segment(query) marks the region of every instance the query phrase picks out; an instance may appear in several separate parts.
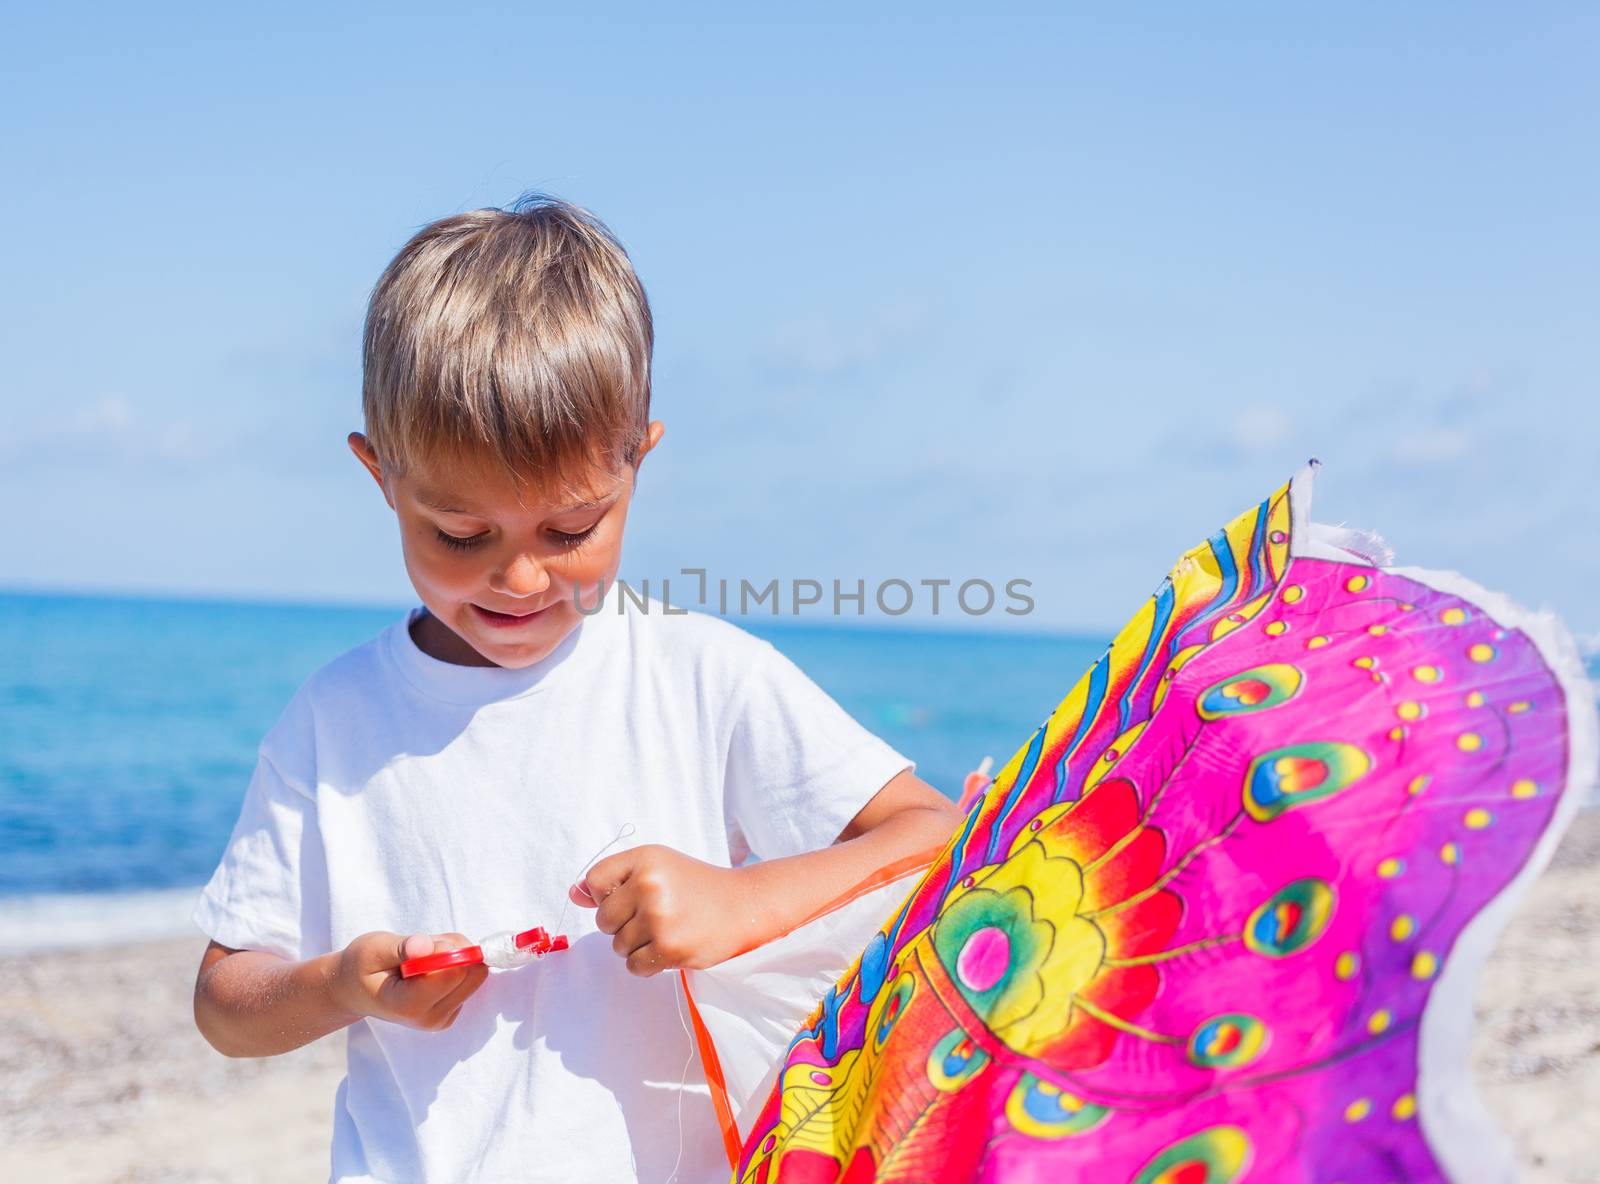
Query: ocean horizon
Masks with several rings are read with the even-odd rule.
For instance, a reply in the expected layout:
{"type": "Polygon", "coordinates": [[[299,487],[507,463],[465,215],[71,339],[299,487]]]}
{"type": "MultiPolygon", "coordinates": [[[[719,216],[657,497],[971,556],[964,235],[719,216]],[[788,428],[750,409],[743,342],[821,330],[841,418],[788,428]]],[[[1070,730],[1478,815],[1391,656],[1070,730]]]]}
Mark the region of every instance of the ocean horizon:
{"type": "MultiPolygon", "coordinates": [[[[300,684],[319,667],[403,617],[406,607],[28,589],[0,591],[0,646],[9,657],[0,672],[0,922],[14,947],[34,949],[185,934],[190,903],[222,853],[255,762],[257,746],[300,684]]],[[[867,624],[835,624],[730,617],[787,654],[861,722],[917,762],[920,775],[953,797],[983,756],[1006,761],[1103,649],[1111,633],[1099,638],[867,624]]]]}
{"type": "MultiPolygon", "coordinates": [[[[255,762],[258,743],[298,687],[317,668],[401,618],[406,607],[250,601],[134,594],[0,590],[0,645],[9,657],[0,672],[0,924],[14,948],[35,949],[196,934],[187,921],[192,900],[223,851],[255,762]]],[[[985,756],[1001,765],[1021,745],[1103,650],[1113,631],[1100,636],[787,621],[748,617],[731,619],[779,647],[862,723],[916,762],[921,776],[951,796],[985,756]]]]}

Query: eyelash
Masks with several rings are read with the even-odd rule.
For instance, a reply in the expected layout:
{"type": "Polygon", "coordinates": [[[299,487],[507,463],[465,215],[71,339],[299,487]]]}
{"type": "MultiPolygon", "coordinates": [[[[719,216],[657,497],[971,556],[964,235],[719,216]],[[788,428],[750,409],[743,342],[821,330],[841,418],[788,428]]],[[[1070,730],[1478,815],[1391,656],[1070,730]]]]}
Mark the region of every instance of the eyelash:
{"type": "Polygon", "coordinates": [[[561,546],[571,549],[579,546],[593,534],[597,528],[598,523],[580,532],[573,533],[558,531],[551,532],[561,546]]]}
{"type": "Polygon", "coordinates": [[[467,537],[455,536],[441,530],[436,530],[437,539],[444,545],[452,549],[460,551],[469,551],[480,545],[485,536],[481,534],[467,537]]]}
{"type": "MultiPolygon", "coordinates": [[[[452,535],[436,529],[437,538],[444,545],[457,551],[469,551],[480,545],[486,537],[486,534],[463,537],[452,535]]],[[[579,546],[591,536],[597,527],[593,526],[581,532],[573,533],[552,530],[551,534],[562,547],[570,549],[579,546]]]]}

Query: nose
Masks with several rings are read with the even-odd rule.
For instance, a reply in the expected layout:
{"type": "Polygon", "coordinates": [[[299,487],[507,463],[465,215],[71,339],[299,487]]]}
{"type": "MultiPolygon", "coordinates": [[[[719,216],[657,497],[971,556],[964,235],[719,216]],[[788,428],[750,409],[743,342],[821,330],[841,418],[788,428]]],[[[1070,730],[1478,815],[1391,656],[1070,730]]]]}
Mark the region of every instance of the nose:
{"type": "Polygon", "coordinates": [[[491,579],[490,586],[494,592],[508,596],[522,598],[536,596],[549,588],[551,581],[548,572],[535,558],[525,553],[520,553],[512,557],[506,566],[491,579]]]}

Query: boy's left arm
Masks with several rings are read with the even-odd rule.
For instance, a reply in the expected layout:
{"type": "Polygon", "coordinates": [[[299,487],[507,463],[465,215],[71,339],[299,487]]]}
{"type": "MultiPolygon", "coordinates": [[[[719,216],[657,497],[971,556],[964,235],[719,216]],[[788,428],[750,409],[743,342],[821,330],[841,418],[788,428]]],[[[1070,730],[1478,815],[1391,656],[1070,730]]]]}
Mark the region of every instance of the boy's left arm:
{"type": "Polygon", "coordinates": [[[576,904],[597,908],[597,927],[613,937],[614,948],[635,975],[648,976],[667,969],[708,967],[788,932],[848,889],[881,869],[914,856],[932,857],[947,843],[961,816],[954,804],[907,769],[893,778],[857,813],[833,845],[823,849],[729,869],[709,864],[663,846],[641,846],[600,860],[571,892],[576,904]]]}

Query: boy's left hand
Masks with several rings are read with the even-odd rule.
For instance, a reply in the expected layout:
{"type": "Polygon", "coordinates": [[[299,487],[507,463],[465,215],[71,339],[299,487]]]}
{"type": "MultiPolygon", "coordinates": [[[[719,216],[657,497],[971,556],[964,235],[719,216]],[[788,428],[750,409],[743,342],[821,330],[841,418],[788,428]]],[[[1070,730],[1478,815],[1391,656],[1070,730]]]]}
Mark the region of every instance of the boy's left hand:
{"type": "Polygon", "coordinates": [[[597,862],[569,894],[575,904],[597,909],[596,923],[601,932],[613,936],[613,947],[632,973],[645,978],[668,969],[710,967],[749,947],[758,926],[739,871],[713,865],[660,845],[645,845],[618,853],[597,862]]]}
{"type": "Polygon", "coordinates": [[[841,899],[841,893],[901,860],[931,860],[949,840],[960,820],[960,813],[944,796],[906,770],[893,777],[854,817],[830,847],[729,868],[707,863],[661,845],[641,846],[600,860],[570,892],[573,902],[597,910],[597,927],[613,937],[613,946],[632,974],[647,977],[669,969],[705,969],[780,936],[841,899]]]}

